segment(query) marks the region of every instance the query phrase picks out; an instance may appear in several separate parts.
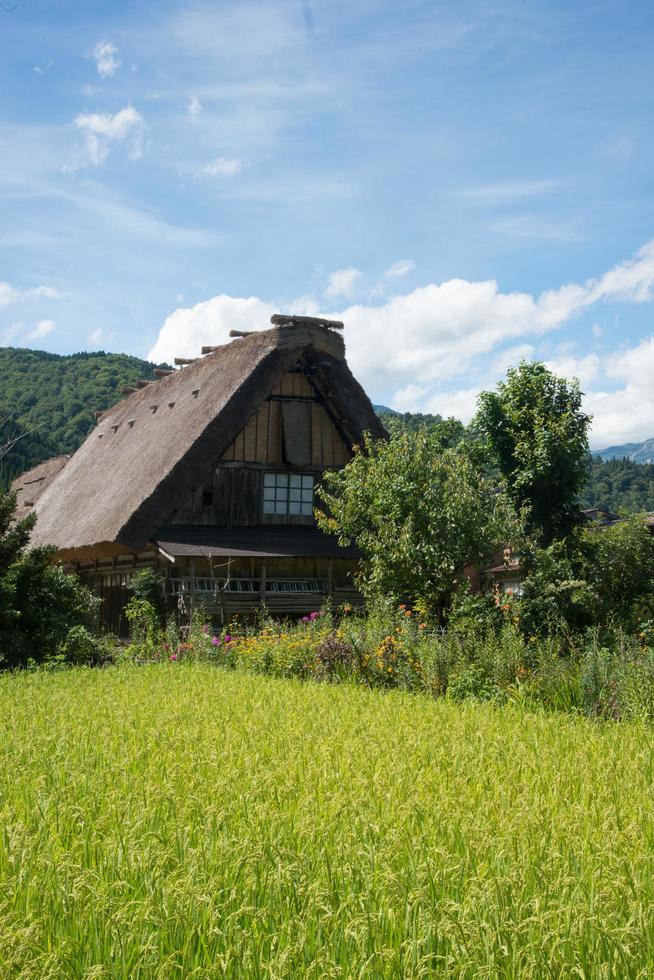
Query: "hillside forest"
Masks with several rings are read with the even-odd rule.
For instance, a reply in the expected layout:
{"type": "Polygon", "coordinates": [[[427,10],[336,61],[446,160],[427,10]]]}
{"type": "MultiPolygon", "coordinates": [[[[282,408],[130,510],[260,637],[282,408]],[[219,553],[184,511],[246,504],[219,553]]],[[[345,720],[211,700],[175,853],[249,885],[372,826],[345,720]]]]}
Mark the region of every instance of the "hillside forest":
{"type": "Polygon", "coordinates": [[[121,387],[140,378],[152,379],[155,365],[130,355],[98,352],[62,356],[41,351],[9,347],[0,349],[0,446],[11,447],[4,457],[0,454],[0,488],[7,487],[15,476],[45,459],[56,455],[74,453],[95,425],[94,412],[108,408],[122,398],[121,387]]]}
{"type": "MultiPolygon", "coordinates": [[[[11,444],[11,449],[0,460],[0,488],[7,488],[15,476],[46,458],[75,451],[94,427],[94,411],[108,408],[122,398],[121,387],[140,378],[152,378],[155,364],[129,355],[98,352],[62,356],[41,351],[9,347],[0,349],[0,446],[11,444]]],[[[590,460],[589,477],[580,499],[580,507],[628,513],[654,510],[654,465],[638,463],[627,458],[606,460],[594,455],[590,460]]],[[[434,429],[444,421],[439,415],[394,412],[384,406],[375,406],[390,435],[434,429]]],[[[461,423],[450,420],[452,440],[466,435],[461,423]]]]}

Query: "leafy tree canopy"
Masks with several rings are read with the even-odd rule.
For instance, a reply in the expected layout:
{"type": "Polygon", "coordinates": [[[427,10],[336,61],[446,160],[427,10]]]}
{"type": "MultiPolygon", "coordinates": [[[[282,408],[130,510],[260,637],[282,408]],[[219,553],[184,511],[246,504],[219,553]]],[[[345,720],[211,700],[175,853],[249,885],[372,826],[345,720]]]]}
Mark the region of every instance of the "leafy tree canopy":
{"type": "Polygon", "coordinates": [[[588,441],[589,417],[581,409],[582,394],[578,382],[559,378],[540,362],[522,362],[518,367],[509,369],[506,380],[498,384],[496,391],[481,393],[474,425],[484,434],[497,465],[505,480],[516,510],[524,515],[527,530],[544,546],[566,535],[578,521],[577,499],[586,482],[589,456],[588,441]]]}
{"type": "Polygon", "coordinates": [[[451,448],[437,431],[402,434],[389,442],[367,440],[363,451],[358,451],[344,471],[326,474],[324,487],[317,491],[326,509],[317,519],[321,528],[337,535],[342,542],[356,542],[365,555],[361,585],[367,596],[410,600],[442,615],[449,603],[465,566],[486,561],[497,547],[510,536],[511,515],[507,500],[482,472],[472,452],[465,446],[451,448]]]}

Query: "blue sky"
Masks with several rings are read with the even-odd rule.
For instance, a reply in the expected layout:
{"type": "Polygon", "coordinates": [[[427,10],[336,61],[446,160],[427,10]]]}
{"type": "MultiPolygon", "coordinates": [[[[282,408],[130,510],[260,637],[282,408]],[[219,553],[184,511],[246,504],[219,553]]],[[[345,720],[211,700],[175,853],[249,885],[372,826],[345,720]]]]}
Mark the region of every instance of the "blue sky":
{"type": "Polygon", "coordinates": [[[351,364],[375,401],[469,418],[477,391],[494,383],[520,356],[543,358],[562,372],[580,376],[594,420],[594,445],[654,436],[654,329],[654,167],[654,6],[643,2],[426,2],[422,0],[277,0],[199,3],[1,1],[0,8],[0,110],[1,194],[0,342],[61,352],[103,348],[166,359],[224,339],[231,326],[263,327],[271,310],[342,314],[351,364]]]}

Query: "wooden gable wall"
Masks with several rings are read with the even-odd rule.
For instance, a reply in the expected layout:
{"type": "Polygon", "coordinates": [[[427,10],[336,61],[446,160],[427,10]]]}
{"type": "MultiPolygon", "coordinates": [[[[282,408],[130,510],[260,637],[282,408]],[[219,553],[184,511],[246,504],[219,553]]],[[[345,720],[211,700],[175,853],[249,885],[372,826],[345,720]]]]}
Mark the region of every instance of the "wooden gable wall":
{"type": "Polygon", "coordinates": [[[351,456],[351,451],[307,377],[300,370],[283,374],[268,398],[264,399],[218,462],[212,466],[203,485],[194,489],[182,506],[168,520],[174,524],[200,524],[224,527],[250,526],[266,523],[313,524],[312,517],[267,517],[262,514],[263,473],[268,470],[283,471],[304,470],[318,477],[323,469],[345,466],[351,456]],[[304,467],[290,465],[285,461],[283,403],[305,404],[310,415],[310,462],[304,467]]]}
{"type": "Polygon", "coordinates": [[[311,467],[324,468],[345,466],[350,457],[350,450],[317,395],[316,391],[303,373],[298,371],[285,373],[273,389],[269,398],[264,400],[223,455],[222,461],[279,465],[284,465],[284,455],[282,405],[285,400],[305,401],[311,416],[311,467]]]}

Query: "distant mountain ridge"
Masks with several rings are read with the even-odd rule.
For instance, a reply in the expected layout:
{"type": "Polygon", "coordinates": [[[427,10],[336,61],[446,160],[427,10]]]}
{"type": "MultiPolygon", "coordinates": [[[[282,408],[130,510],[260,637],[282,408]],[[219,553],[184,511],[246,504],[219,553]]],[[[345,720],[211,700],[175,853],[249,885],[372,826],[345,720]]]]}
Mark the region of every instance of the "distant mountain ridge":
{"type": "Polygon", "coordinates": [[[640,443],[629,443],[621,445],[613,446],[597,451],[592,455],[597,456],[606,461],[620,459],[627,459],[633,462],[644,464],[654,464],[654,437],[647,439],[640,443]]]}

